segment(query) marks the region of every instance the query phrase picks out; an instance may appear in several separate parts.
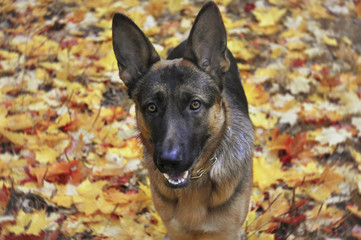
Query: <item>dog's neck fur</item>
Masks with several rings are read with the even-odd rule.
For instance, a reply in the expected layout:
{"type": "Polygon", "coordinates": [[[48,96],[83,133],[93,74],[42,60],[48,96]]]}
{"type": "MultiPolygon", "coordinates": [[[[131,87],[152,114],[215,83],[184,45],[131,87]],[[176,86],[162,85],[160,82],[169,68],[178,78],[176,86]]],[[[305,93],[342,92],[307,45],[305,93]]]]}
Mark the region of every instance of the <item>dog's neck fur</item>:
{"type": "Polygon", "coordinates": [[[222,100],[221,105],[221,112],[224,116],[224,121],[219,131],[213,138],[214,139],[209,140],[208,145],[206,144],[204,151],[203,149],[204,154],[198,157],[200,158],[195,162],[197,162],[196,167],[195,165],[191,179],[192,180],[197,180],[209,174],[209,173],[213,167],[217,162],[219,157],[216,151],[220,145],[221,142],[224,136],[227,131],[230,131],[230,129],[227,125],[227,116],[224,102],[222,100]]]}
{"type": "Polygon", "coordinates": [[[250,163],[245,161],[247,159],[251,159],[253,154],[253,131],[246,131],[243,129],[252,129],[253,127],[248,118],[243,113],[233,110],[224,104],[225,108],[224,114],[232,114],[234,118],[225,116],[225,123],[220,132],[221,134],[221,141],[217,142],[217,146],[213,153],[209,153],[205,160],[194,170],[194,174],[200,170],[204,170],[203,176],[198,177],[194,177],[194,181],[209,174],[210,174],[211,179],[218,179],[217,183],[222,185],[228,182],[226,176],[237,176],[240,174],[234,171],[234,169],[247,169],[250,163]],[[237,159],[237,161],[230,161],[230,159],[237,159]],[[219,182],[219,180],[224,180],[223,182],[219,182]],[[239,164],[236,166],[233,164],[239,164]]]}
{"type": "Polygon", "coordinates": [[[216,179],[224,181],[222,182],[216,182],[222,185],[227,183],[227,176],[237,176],[240,174],[234,171],[243,168],[246,175],[247,173],[246,169],[248,169],[250,163],[245,160],[248,159],[252,159],[253,151],[253,140],[254,138],[253,131],[249,131],[249,129],[254,129],[248,117],[241,112],[236,110],[230,105],[225,106],[227,109],[226,114],[232,114],[232,117],[228,116],[226,117],[227,125],[227,131],[223,135],[223,137],[218,147],[215,151],[214,155],[218,160],[211,169],[210,174],[211,179],[216,179]],[[237,161],[231,161],[231,159],[237,159],[237,161]]]}

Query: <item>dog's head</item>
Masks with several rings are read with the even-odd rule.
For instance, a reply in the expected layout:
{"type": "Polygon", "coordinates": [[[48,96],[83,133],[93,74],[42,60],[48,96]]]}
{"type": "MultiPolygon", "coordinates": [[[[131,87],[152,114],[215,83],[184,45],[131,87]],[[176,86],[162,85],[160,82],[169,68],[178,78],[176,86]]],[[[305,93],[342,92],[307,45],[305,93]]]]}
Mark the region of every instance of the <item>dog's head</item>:
{"type": "Polygon", "coordinates": [[[127,17],[121,14],[115,14],[113,18],[113,47],[118,64],[120,77],[128,88],[128,93],[136,103],[137,119],[139,129],[148,152],[153,154],[154,163],[160,172],[165,176],[167,185],[171,187],[185,187],[189,181],[191,173],[206,147],[211,148],[219,134],[224,128],[225,116],[222,98],[223,79],[229,67],[229,61],[227,57],[227,42],[226,31],[219,10],[215,4],[210,2],[203,7],[196,19],[184,49],[183,58],[172,60],[161,60],[151,43],[141,30],[127,17]]]}

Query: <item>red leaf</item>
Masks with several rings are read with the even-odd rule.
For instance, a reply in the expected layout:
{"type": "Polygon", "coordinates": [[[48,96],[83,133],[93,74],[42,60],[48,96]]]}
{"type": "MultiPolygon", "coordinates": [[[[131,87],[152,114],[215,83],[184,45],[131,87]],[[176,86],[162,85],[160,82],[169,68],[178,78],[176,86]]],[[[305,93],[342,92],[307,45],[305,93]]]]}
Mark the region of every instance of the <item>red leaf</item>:
{"type": "Polygon", "coordinates": [[[297,67],[295,68],[300,67],[306,66],[305,65],[306,61],[304,59],[296,58],[298,59],[293,59],[291,65],[293,67],[297,67]]]}
{"type": "Polygon", "coordinates": [[[302,215],[295,217],[291,219],[291,224],[294,226],[298,225],[299,223],[305,221],[306,217],[305,215],[302,215]]]}
{"type": "Polygon", "coordinates": [[[251,3],[246,3],[244,7],[244,11],[247,13],[248,13],[255,9],[255,4],[251,3]]]}

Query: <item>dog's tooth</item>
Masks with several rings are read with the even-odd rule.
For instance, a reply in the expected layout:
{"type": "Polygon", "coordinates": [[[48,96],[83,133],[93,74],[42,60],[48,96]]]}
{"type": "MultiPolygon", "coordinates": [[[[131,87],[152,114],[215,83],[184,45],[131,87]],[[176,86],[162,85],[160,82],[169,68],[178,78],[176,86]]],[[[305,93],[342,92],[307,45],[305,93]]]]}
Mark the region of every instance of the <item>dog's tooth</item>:
{"type": "Polygon", "coordinates": [[[164,176],[170,184],[175,185],[177,185],[185,183],[189,175],[189,171],[184,171],[186,172],[183,172],[182,176],[176,179],[172,179],[167,173],[163,173],[164,176]]]}

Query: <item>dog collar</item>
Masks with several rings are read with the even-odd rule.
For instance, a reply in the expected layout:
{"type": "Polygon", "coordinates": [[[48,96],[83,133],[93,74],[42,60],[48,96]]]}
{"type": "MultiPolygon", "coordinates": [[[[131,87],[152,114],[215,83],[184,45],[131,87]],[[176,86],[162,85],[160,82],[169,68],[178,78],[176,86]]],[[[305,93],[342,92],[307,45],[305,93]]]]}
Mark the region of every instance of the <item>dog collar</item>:
{"type": "MultiPolygon", "coordinates": [[[[211,163],[208,169],[200,168],[196,171],[194,175],[192,175],[190,179],[193,180],[199,179],[200,178],[208,174],[208,173],[211,169],[216,163],[218,160],[218,159],[214,154],[213,156],[210,160],[211,163]]],[[[228,126],[225,131],[226,135],[228,135],[230,138],[232,135],[232,131],[230,127],[228,126]]]]}
{"type": "Polygon", "coordinates": [[[203,177],[203,176],[208,174],[208,173],[211,169],[213,165],[217,162],[218,158],[214,156],[213,156],[210,161],[211,161],[211,165],[210,165],[209,169],[206,169],[200,168],[196,171],[195,175],[191,176],[190,180],[195,180],[200,178],[203,177]]]}

